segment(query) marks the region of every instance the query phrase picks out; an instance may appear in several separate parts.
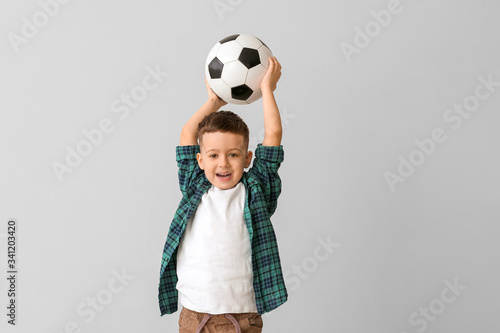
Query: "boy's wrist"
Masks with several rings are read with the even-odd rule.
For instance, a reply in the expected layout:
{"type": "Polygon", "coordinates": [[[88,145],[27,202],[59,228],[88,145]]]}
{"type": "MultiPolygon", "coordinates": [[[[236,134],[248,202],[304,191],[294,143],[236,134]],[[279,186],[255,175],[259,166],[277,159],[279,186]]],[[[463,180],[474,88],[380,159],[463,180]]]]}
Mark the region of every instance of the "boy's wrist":
{"type": "Polygon", "coordinates": [[[262,87],[261,90],[262,94],[265,95],[273,94],[273,89],[272,91],[271,87],[262,87]]]}
{"type": "Polygon", "coordinates": [[[222,101],[218,97],[217,99],[211,98],[209,98],[206,103],[207,104],[215,111],[216,111],[221,107],[224,105],[222,101]]]}

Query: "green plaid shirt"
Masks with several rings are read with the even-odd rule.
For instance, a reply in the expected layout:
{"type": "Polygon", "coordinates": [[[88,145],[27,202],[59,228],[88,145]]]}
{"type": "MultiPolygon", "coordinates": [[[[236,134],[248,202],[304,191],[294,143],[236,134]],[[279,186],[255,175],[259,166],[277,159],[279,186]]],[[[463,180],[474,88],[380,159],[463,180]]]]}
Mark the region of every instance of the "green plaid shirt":
{"type": "MultiPolygon", "coordinates": [[[[257,310],[260,315],[276,308],[285,302],[288,296],[283,277],[275,232],[271,223],[270,218],[276,209],[278,197],[281,191],[281,182],[278,171],[284,155],[282,146],[263,146],[259,143],[255,151],[255,158],[252,166],[248,171],[243,173],[241,180],[246,188],[246,193],[244,211],[244,219],[249,233],[252,250],[253,284],[257,310]]],[[[199,168],[196,155],[200,150],[199,145],[176,146],[176,158],[179,171],[178,175],[180,188],[183,196],[170,226],[163,252],[160,274],[159,291],[159,303],[161,315],[175,313],[178,308],[178,293],[176,286],[178,279],[176,272],[176,261],[177,249],[188,220],[195,211],[203,195],[212,185],[207,179],[203,170],[199,168]]]]}

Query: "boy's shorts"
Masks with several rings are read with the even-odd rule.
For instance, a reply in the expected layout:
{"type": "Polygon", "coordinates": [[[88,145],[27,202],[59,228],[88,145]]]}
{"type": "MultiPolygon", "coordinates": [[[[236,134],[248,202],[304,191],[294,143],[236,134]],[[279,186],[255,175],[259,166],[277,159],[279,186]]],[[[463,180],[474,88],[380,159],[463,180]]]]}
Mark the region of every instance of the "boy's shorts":
{"type": "Polygon", "coordinates": [[[261,333],[263,326],[262,316],[255,312],[245,313],[238,313],[209,315],[211,314],[197,312],[183,307],[180,313],[178,322],[179,324],[179,333],[198,333],[230,332],[253,333],[261,333]],[[237,325],[240,329],[238,331],[237,325]]]}

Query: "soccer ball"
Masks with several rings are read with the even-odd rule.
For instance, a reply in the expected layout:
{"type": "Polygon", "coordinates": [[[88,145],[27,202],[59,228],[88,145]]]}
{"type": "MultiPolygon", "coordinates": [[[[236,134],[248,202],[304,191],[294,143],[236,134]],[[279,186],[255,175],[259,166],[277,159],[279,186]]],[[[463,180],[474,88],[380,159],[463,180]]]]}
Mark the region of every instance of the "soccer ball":
{"type": "Polygon", "coordinates": [[[210,87],[220,98],[229,103],[236,104],[249,104],[254,102],[262,97],[260,85],[269,65],[269,57],[273,56],[269,48],[259,39],[253,36],[244,34],[236,34],[227,37],[216,43],[210,51],[207,57],[205,67],[205,73],[207,81],[210,87]]]}

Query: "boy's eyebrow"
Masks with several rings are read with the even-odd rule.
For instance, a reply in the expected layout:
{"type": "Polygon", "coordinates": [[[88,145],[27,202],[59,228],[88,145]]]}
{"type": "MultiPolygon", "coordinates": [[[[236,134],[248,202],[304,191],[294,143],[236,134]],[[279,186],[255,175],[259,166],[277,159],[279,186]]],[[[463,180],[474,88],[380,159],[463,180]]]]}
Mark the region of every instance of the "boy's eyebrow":
{"type": "MultiPolygon", "coordinates": [[[[227,151],[237,150],[241,152],[242,151],[238,148],[232,148],[227,151]]],[[[217,149],[213,148],[214,149],[210,149],[205,152],[207,153],[211,151],[218,151],[217,149]]]]}

